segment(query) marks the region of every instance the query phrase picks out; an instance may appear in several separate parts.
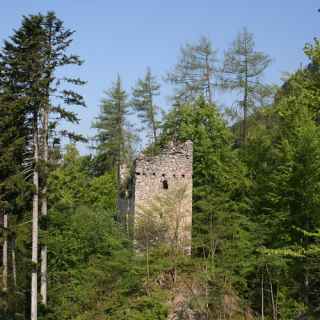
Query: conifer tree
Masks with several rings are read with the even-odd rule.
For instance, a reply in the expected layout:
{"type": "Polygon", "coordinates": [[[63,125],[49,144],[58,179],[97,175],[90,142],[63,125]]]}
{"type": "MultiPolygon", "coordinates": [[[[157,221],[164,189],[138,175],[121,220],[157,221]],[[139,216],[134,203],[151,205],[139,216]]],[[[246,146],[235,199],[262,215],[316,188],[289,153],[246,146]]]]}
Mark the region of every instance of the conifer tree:
{"type": "Polygon", "coordinates": [[[97,154],[104,160],[105,164],[104,163],[105,168],[112,168],[115,170],[119,184],[120,178],[120,167],[130,155],[130,146],[133,136],[129,130],[129,125],[127,120],[127,116],[129,112],[129,104],[127,94],[123,88],[120,76],[118,76],[111,89],[105,92],[107,97],[102,100],[100,114],[92,126],[97,129],[98,133],[95,137],[97,144],[97,154]]]}
{"type": "Polygon", "coordinates": [[[151,72],[150,68],[148,68],[146,73],[144,79],[139,79],[136,84],[133,90],[133,95],[132,104],[142,122],[151,132],[153,143],[157,142],[158,131],[160,124],[158,120],[158,106],[154,103],[154,98],[160,94],[159,92],[160,86],[151,72]]]}
{"type": "Polygon", "coordinates": [[[37,320],[37,275],[38,253],[38,231],[39,173],[39,145],[38,141],[39,133],[38,129],[39,113],[42,94],[41,90],[43,59],[42,54],[41,43],[43,43],[44,35],[41,26],[41,16],[32,16],[23,20],[21,28],[17,30],[10,40],[5,42],[5,45],[1,55],[3,96],[10,98],[14,101],[11,105],[14,109],[19,103],[23,108],[23,114],[25,115],[29,133],[26,140],[30,147],[29,151],[30,153],[33,178],[33,184],[32,235],[32,263],[31,286],[31,320],[37,320]]]}
{"type": "MultiPolygon", "coordinates": [[[[0,233],[3,237],[2,254],[3,266],[2,289],[5,289],[3,298],[5,317],[17,311],[13,302],[17,297],[16,275],[15,262],[15,248],[14,250],[15,234],[13,231],[15,227],[15,222],[20,220],[22,211],[24,211],[24,207],[30,200],[28,193],[30,184],[25,181],[22,174],[23,169],[22,164],[26,149],[25,140],[26,131],[25,120],[25,115],[17,105],[13,106],[11,97],[5,96],[4,88],[0,84],[0,176],[0,218],[1,224],[0,229],[0,233]],[[10,260],[10,250],[12,259],[10,260]]],[[[2,79],[2,74],[0,71],[0,79],[2,79]]],[[[0,317],[3,316],[0,309],[0,317]]]]}
{"type": "MultiPolygon", "coordinates": [[[[24,124],[27,128],[27,133],[24,137],[26,142],[26,157],[23,161],[28,170],[32,170],[34,190],[33,201],[32,256],[33,263],[31,296],[31,319],[37,319],[37,284],[39,209],[39,200],[42,200],[41,212],[43,217],[47,215],[47,188],[46,183],[48,160],[48,141],[50,131],[76,139],[82,138],[65,130],[58,129],[61,119],[71,122],[77,122],[78,118],[74,112],[66,110],[65,106],[70,105],[85,106],[82,96],[70,89],[70,85],[79,85],[83,84],[82,80],[57,76],[56,70],[66,65],[81,65],[80,57],[73,55],[68,55],[66,51],[72,41],[72,31],[64,29],[62,21],[57,18],[54,13],[50,12],[46,15],[32,15],[23,18],[22,25],[6,43],[1,54],[3,94],[7,99],[11,98],[14,102],[10,105],[14,108],[20,107],[25,119],[24,124]],[[62,85],[67,83],[68,89],[62,85]]],[[[46,245],[42,247],[41,301],[45,306],[47,299],[47,284],[46,245]]]]}
{"type": "MultiPolygon", "coordinates": [[[[49,12],[46,16],[43,17],[42,27],[45,33],[44,52],[45,63],[43,72],[44,76],[44,93],[45,91],[44,102],[41,111],[41,120],[42,124],[41,128],[42,160],[44,164],[44,173],[42,178],[42,182],[41,198],[42,202],[41,209],[41,214],[45,219],[48,210],[47,195],[47,181],[46,183],[49,157],[49,131],[57,131],[57,127],[61,118],[72,123],[77,123],[78,119],[76,113],[66,109],[66,106],[85,106],[82,96],[76,92],[70,89],[70,85],[82,85],[85,83],[77,78],[63,77],[62,79],[57,77],[57,70],[68,65],[81,65],[82,62],[78,56],[72,54],[68,54],[67,50],[73,41],[72,36],[75,32],[65,28],[63,22],[57,18],[53,12],[49,12]],[[60,101],[55,105],[52,97],[57,95],[60,101]],[[62,86],[62,82],[68,84],[68,89],[62,86]],[[52,120],[53,117],[59,120],[52,120]]],[[[41,249],[41,296],[43,305],[47,305],[47,248],[44,244],[41,249]]],[[[59,132],[63,136],[67,136],[75,140],[83,140],[82,136],[63,130],[59,132]]]]}
{"type": "Polygon", "coordinates": [[[244,28],[242,32],[240,32],[230,48],[225,53],[222,71],[221,88],[232,90],[239,92],[242,96],[238,104],[241,109],[243,114],[242,127],[242,131],[241,135],[242,143],[246,143],[247,131],[247,120],[249,111],[253,108],[255,97],[262,85],[261,78],[262,74],[269,65],[271,61],[267,54],[255,50],[255,44],[253,34],[249,32],[244,28]]]}
{"type": "Polygon", "coordinates": [[[201,96],[205,97],[207,102],[212,103],[213,96],[214,80],[217,69],[215,65],[216,63],[216,52],[212,47],[210,40],[204,37],[194,44],[187,44],[181,48],[181,53],[178,62],[173,70],[167,74],[166,80],[175,86],[176,92],[175,99],[184,102],[194,101],[196,97],[201,96]]]}

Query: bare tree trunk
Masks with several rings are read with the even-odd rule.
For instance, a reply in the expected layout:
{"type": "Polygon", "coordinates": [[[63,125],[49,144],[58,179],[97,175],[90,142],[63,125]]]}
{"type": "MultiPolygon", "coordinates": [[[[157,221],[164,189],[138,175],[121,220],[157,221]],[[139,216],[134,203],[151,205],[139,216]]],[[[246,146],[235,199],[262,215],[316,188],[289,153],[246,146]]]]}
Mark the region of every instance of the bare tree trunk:
{"type": "Polygon", "coordinates": [[[147,279],[149,283],[150,280],[150,274],[149,259],[149,245],[147,241],[146,252],[146,256],[147,272],[147,279]]]}
{"type": "MultiPolygon", "coordinates": [[[[42,197],[41,214],[43,218],[47,218],[47,175],[48,153],[48,127],[49,109],[48,111],[49,106],[46,107],[48,108],[43,110],[43,137],[42,135],[43,143],[43,160],[46,167],[45,170],[44,184],[42,190],[42,197]]],[[[41,287],[40,291],[41,297],[41,302],[43,305],[47,305],[47,247],[46,242],[41,248],[41,287]]]]}
{"type": "Polygon", "coordinates": [[[33,199],[33,204],[32,227],[32,263],[31,286],[31,320],[37,320],[37,303],[38,305],[37,296],[38,283],[37,279],[38,257],[38,235],[39,195],[39,182],[38,161],[39,163],[38,126],[37,115],[35,115],[34,124],[33,142],[34,154],[34,161],[33,184],[34,188],[33,199]]]}
{"type": "Polygon", "coordinates": [[[6,292],[8,288],[8,214],[5,212],[3,216],[4,237],[3,250],[3,291],[5,291],[6,292]]]}
{"type": "Polygon", "coordinates": [[[247,72],[247,68],[246,66],[245,84],[244,92],[243,109],[243,119],[242,138],[242,142],[245,146],[246,143],[247,135],[247,126],[248,108],[248,83],[247,72]]]}
{"type": "Polygon", "coordinates": [[[273,320],[277,320],[277,313],[275,304],[274,295],[273,287],[272,282],[271,275],[268,269],[268,267],[266,264],[266,268],[269,278],[270,293],[271,297],[272,306],[273,316],[273,320]]]}
{"type": "Polygon", "coordinates": [[[208,262],[206,258],[205,270],[206,275],[206,279],[205,292],[206,302],[205,306],[206,310],[206,320],[210,319],[209,318],[209,288],[208,284],[209,280],[208,269],[208,264],[207,266],[208,262]]]}
{"type": "Polygon", "coordinates": [[[16,239],[14,238],[12,238],[12,247],[11,252],[12,266],[13,282],[14,288],[15,290],[17,286],[17,282],[16,265],[16,239]]]}
{"type": "Polygon", "coordinates": [[[212,98],[211,85],[210,72],[209,57],[207,54],[205,58],[206,72],[207,87],[208,99],[208,103],[211,104],[212,104],[212,98]]]}
{"type": "Polygon", "coordinates": [[[153,99],[151,90],[151,86],[150,85],[149,92],[150,108],[151,120],[152,126],[152,130],[154,143],[156,143],[157,138],[156,125],[154,110],[153,99]]]}
{"type": "Polygon", "coordinates": [[[150,273],[149,256],[149,239],[147,239],[146,250],[146,259],[147,275],[147,294],[150,295],[149,287],[150,285],[150,273]]]}
{"type": "Polygon", "coordinates": [[[247,44],[245,41],[245,49],[246,53],[245,60],[245,77],[244,81],[245,81],[244,87],[244,91],[243,108],[243,119],[242,138],[242,142],[245,146],[246,142],[247,136],[247,127],[248,107],[248,59],[247,44]]]}
{"type": "Polygon", "coordinates": [[[262,320],[266,319],[264,317],[264,276],[262,271],[261,280],[261,318],[262,320]]]}

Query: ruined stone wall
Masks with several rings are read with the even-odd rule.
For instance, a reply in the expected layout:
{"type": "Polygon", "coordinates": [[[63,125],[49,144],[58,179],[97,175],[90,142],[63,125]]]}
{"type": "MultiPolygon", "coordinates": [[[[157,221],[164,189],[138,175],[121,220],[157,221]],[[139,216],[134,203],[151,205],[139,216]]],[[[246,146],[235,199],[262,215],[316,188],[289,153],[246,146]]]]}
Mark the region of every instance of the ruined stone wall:
{"type": "Polygon", "coordinates": [[[191,140],[177,145],[171,144],[158,155],[153,157],[141,155],[136,159],[135,168],[134,193],[134,231],[144,218],[146,214],[155,214],[159,220],[159,224],[162,222],[168,226],[167,235],[167,240],[179,245],[185,252],[190,253],[191,249],[192,208],[192,166],[193,148],[191,140]]]}

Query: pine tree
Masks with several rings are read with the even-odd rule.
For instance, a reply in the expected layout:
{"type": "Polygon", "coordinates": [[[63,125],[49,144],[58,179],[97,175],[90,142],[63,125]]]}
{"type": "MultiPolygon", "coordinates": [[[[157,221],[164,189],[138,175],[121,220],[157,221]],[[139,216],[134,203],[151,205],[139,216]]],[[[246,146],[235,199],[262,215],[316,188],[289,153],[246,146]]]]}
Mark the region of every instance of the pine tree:
{"type": "Polygon", "coordinates": [[[205,97],[207,102],[212,103],[213,96],[214,80],[217,69],[215,65],[216,63],[216,52],[212,47],[210,40],[204,37],[194,44],[187,44],[181,48],[181,54],[178,62],[173,70],[167,74],[166,80],[175,86],[176,92],[175,99],[183,103],[193,101],[198,97],[201,96],[205,97]]]}
{"type": "Polygon", "coordinates": [[[143,124],[151,131],[153,143],[156,143],[160,124],[158,120],[158,106],[154,103],[154,98],[160,94],[159,92],[160,86],[151,72],[150,68],[148,68],[146,73],[144,79],[139,79],[133,91],[133,95],[132,104],[143,124]]]}
{"type": "Polygon", "coordinates": [[[227,89],[237,91],[241,93],[242,97],[238,104],[241,109],[243,114],[242,127],[242,131],[241,135],[242,143],[246,144],[247,132],[247,121],[249,112],[254,106],[255,97],[257,96],[262,85],[261,78],[262,74],[269,65],[271,61],[268,55],[262,52],[255,51],[255,44],[253,34],[248,32],[245,27],[244,30],[240,32],[230,48],[225,53],[222,71],[221,86],[223,89],[227,89]]]}

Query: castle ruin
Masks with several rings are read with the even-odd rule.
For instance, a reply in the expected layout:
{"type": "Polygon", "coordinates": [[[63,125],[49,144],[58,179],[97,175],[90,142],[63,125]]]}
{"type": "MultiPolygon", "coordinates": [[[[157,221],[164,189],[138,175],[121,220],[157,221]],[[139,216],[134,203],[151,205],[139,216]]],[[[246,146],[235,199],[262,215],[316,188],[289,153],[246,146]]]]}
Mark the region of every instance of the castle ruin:
{"type": "Polygon", "coordinates": [[[167,226],[165,233],[166,241],[182,249],[185,253],[190,254],[191,250],[192,207],[192,176],[193,146],[191,141],[178,144],[170,144],[157,155],[153,156],[147,156],[142,154],[136,159],[134,168],[133,193],[132,191],[133,201],[132,205],[133,211],[133,237],[136,241],[137,235],[137,231],[144,218],[150,219],[151,214],[158,220],[155,222],[159,227],[161,224],[167,226]]]}

